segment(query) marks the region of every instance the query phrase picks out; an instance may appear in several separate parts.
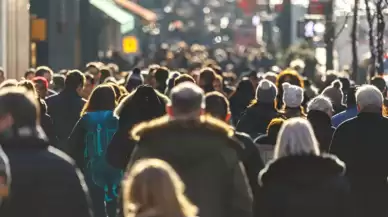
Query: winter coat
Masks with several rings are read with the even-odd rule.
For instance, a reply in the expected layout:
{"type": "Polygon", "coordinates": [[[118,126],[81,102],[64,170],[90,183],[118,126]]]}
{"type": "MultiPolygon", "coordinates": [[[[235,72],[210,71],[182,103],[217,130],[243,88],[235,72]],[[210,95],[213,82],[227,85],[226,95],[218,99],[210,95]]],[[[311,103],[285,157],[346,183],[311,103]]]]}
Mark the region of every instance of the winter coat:
{"type": "Polygon", "coordinates": [[[300,117],[305,118],[306,116],[306,115],[303,110],[304,110],[303,107],[297,108],[289,108],[287,107],[283,110],[279,111],[280,117],[287,120],[288,119],[296,117],[300,117]]]}
{"type": "Polygon", "coordinates": [[[307,114],[307,118],[311,124],[313,128],[316,137],[319,143],[321,152],[328,152],[331,142],[332,137],[335,130],[334,126],[333,128],[332,126],[330,117],[325,113],[321,111],[311,111],[307,114]]]}
{"type": "Polygon", "coordinates": [[[54,145],[54,146],[58,143],[58,139],[55,133],[53,122],[50,116],[47,112],[47,106],[44,100],[40,99],[38,100],[40,107],[40,116],[41,125],[43,129],[49,140],[50,144],[54,145]]]}
{"type": "Polygon", "coordinates": [[[365,217],[370,216],[379,217],[388,215],[388,207],[386,204],[388,200],[388,187],[387,183],[388,171],[388,152],[387,139],[388,119],[383,117],[380,113],[375,113],[361,112],[358,116],[345,122],[338,127],[334,134],[330,150],[331,153],[335,154],[347,164],[347,171],[346,175],[350,182],[352,190],[352,204],[355,209],[355,217],[365,217]]]}
{"type": "Polygon", "coordinates": [[[58,138],[59,142],[58,148],[67,151],[66,143],[69,136],[73,128],[79,119],[82,110],[86,102],[83,98],[79,96],[75,90],[70,90],[66,89],[59,94],[48,98],[46,101],[48,108],[48,114],[51,116],[54,126],[55,133],[58,138]]]}
{"type": "Polygon", "coordinates": [[[357,116],[358,112],[357,106],[352,106],[354,107],[348,108],[348,109],[333,116],[332,121],[333,126],[336,128],[341,124],[346,121],[357,116]]]}
{"type": "Polygon", "coordinates": [[[349,206],[347,202],[349,201],[349,185],[344,177],[345,167],[343,163],[335,157],[327,155],[322,156],[306,155],[290,156],[277,159],[268,164],[266,168],[260,172],[259,182],[261,186],[260,193],[260,197],[257,209],[258,216],[263,217],[332,217],[349,217],[349,206]]]}
{"type": "Polygon", "coordinates": [[[29,136],[22,138],[13,138],[2,143],[3,148],[9,159],[11,168],[12,178],[12,182],[9,199],[5,202],[0,210],[0,216],[9,217],[19,217],[23,216],[36,217],[92,217],[90,200],[82,173],[77,169],[72,159],[62,152],[53,147],[50,147],[48,143],[37,137],[29,136]]]}
{"type": "Polygon", "coordinates": [[[122,100],[114,112],[115,116],[119,118],[119,127],[116,133],[113,137],[107,151],[107,160],[111,166],[120,169],[126,169],[131,155],[136,143],[130,136],[130,132],[134,126],[142,122],[151,120],[165,115],[165,108],[168,102],[168,98],[159,92],[155,91],[156,94],[160,103],[160,104],[155,107],[155,105],[151,108],[151,111],[145,111],[137,107],[139,106],[134,100],[134,92],[122,100]],[[139,111],[142,114],[138,114],[139,111]]]}
{"type": "Polygon", "coordinates": [[[131,158],[131,162],[144,158],[158,158],[167,162],[175,169],[182,179],[186,187],[186,194],[191,201],[198,206],[200,211],[199,216],[204,217],[247,217],[252,216],[252,200],[249,187],[245,180],[244,170],[239,162],[235,147],[240,145],[233,137],[234,131],[226,124],[211,117],[203,117],[197,120],[170,120],[166,117],[142,124],[135,128],[133,132],[134,138],[138,139],[138,145],[131,158]]]}
{"type": "Polygon", "coordinates": [[[241,118],[237,125],[236,129],[240,132],[242,132],[246,133],[252,137],[252,138],[256,138],[260,135],[265,134],[267,130],[267,128],[272,119],[273,119],[279,116],[278,112],[277,111],[274,107],[274,105],[268,104],[263,104],[257,103],[252,106],[248,108],[241,118]]]}

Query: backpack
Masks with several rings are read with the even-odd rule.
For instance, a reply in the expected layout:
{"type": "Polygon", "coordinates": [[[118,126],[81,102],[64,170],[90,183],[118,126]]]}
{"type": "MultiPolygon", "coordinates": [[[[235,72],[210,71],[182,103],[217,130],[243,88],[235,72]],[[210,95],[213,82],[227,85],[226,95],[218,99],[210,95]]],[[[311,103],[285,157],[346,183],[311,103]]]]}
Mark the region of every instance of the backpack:
{"type": "Polygon", "coordinates": [[[117,198],[117,188],[121,181],[123,173],[121,170],[114,168],[107,162],[106,157],[107,148],[118,128],[118,120],[114,116],[112,111],[102,111],[98,112],[92,112],[85,114],[84,119],[87,132],[85,138],[85,147],[84,154],[86,165],[85,170],[85,174],[95,185],[105,190],[105,200],[108,201],[113,200],[112,195],[117,198]]]}
{"type": "Polygon", "coordinates": [[[0,206],[1,206],[5,198],[7,198],[9,195],[10,185],[11,179],[9,162],[7,157],[6,155],[0,147],[0,206]]]}

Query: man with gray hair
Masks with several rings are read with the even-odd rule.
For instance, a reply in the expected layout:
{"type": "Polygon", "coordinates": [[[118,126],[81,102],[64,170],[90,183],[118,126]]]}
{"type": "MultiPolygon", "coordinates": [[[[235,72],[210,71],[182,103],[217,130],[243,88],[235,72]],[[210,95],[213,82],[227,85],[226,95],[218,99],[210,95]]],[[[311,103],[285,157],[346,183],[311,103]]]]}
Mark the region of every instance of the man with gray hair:
{"type": "Polygon", "coordinates": [[[191,82],[185,82],[173,88],[170,95],[171,102],[167,109],[168,116],[145,123],[139,125],[132,130],[132,138],[137,141],[137,146],[132,155],[130,166],[137,160],[144,158],[157,158],[168,162],[177,172],[185,183],[187,195],[192,202],[199,207],[201,217],[252,217],[252,198],[245,174],[234,147],[241,145],[234,138],[234,130],[224,122],[208,116],[204,116],[205,98],[203,90],[191,82]]]}
{"type": "Polygon", "coordinates": [[[388,187],[387,183],[388,169],[388,148],[387,139],[388,119],[382,116],[383,98],[381,91],[371,85],[364,85],[357,90],[356,95],[357,106],[359,113],[356,117],[349,120],[340,125],[334,134],[330,150],[330,152],[336,155],[346,163],[347,169],[346,175],[351,183],[352,193],[352,202],[351,206],[354,210],[355,217],[380,216],[387,216],[388,212],[388,207],[385,205],[388,200],[388,187]]]}

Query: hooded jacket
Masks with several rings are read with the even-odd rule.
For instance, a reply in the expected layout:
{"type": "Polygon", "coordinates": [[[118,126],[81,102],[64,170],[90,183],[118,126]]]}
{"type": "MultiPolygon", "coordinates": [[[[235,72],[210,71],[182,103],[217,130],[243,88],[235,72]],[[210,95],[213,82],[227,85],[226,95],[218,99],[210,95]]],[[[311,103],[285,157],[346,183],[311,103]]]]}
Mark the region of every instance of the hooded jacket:
{"type": "Polygon", "coordinates": [[[260,197],[257,208],[259,217],[325,217],[329,216],[334,217],[346,217],[350,214],[348,205],[349,199],[349,186],[344,177],[345,167],[343,163],[334,156],[326,155],[321,156],[308,155],[290,156],[277,159],[269,163],[265,169],[261,171],[259,178],[259,182],[261,186],[260,197]]]}
{"type": "Polygon", "coordinates": [[[137,140],[138,144],[132,156],[130,164],[141,158],[159,158],[169,163],[177,172],[185,183],[187,195],[192,202],[198,206],[200,211],[199,216],[204,217],[248,217],[252,215],[252,199],[244,171],[239,161],[238,156],[235,150],[235,146],[241,145],[233,138],[234,132],[227,124],[212,117],[203,116],[197,120],[171,120],[167,117],[165,117],[146,123],[140,125],[132,131],[133,138],[137,140]]]}
{"type": "Polygon", "coordinates": [[[0,216],[9,217],[19,217],[23,216],[38,217],[70,217],[92,217],[91,205],[88,191],[82,173],[77,169],[73,160],[62,152],[51,146],[43,139],[37,136],[30,135],[30,136],[10,138],[2,142],[2,146],[9,159],[12,176],[12,183],[10,191],[10,196],[5,202],[0,210],[0,216]]]}

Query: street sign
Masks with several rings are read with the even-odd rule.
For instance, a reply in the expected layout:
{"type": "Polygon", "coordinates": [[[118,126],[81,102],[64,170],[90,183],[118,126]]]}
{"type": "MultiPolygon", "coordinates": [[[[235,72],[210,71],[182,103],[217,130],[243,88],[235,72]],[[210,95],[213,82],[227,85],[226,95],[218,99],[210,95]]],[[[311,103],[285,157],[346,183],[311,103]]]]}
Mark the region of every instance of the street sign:
{"type": "Polygon", "coordinates": [[[122,41],[122,48],[124,53],[128,54],[137,53],[138,51],[138,41],[136,37],[134,36],[125,36],[122,41]]]}

